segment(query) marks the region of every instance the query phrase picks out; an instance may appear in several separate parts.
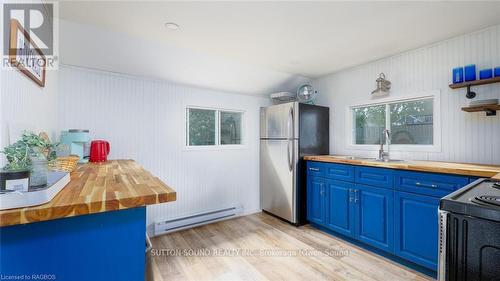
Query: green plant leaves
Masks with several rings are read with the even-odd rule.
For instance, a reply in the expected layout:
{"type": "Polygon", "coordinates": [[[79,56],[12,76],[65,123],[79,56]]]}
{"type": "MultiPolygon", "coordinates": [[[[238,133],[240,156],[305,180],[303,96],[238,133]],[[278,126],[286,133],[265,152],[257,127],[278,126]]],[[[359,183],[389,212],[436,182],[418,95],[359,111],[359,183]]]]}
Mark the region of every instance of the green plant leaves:
{"type": "Polygon", "coordinates": [[[3,168],[6,170],[14,170],[29,169],[31,166],[31,157],[37,158],[44,157],[49,161],[56,159],[56,150],[60,144],[58,143],[51,143],[43,138],[32,132],[25,131],[22,135],[21,139],[14,143],[5,147],[0,153],[5,154],[8,164],[3,168]],[[47,158],[44,153],[44,152],[47,152],[47,158]]]}

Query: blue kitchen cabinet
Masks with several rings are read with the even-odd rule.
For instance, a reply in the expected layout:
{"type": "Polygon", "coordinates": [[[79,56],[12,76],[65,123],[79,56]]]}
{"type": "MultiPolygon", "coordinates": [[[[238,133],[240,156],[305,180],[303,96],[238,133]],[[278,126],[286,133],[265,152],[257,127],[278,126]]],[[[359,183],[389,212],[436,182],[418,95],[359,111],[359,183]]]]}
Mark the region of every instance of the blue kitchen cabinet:
{"type": "Polygon", "coordinates": [[[382,168],[366,167],[355,167],[355,180],[356,184],[360,184],[379,187],[393,189],[393,171],[389,169],[382,168]]]}
{"type": "Polygon", "coordinates": [[[354,237],[355,233],[354,223],[355,215],[354,193],[355,187],[354,183],[346,182],[335,180],[326,180],[325,183],[327,192],[326,217],[326,227],[349,237],[354,237]]]}
{"type": "Polygon", "coordinates": [[[142,207],[78,216],[4,227],[0,228],[0,280],[4,280],[2,276],[14,276],[19,279],[8,279],[13,280],[40,280],[103,281],[144,280],[145,269],[146,207],[142,207]]]}
{"type": "Polygon", "coordinates": [[[437,270],[438,254],[438,211],[440,198],[398,191],[395,194],[395,254],[400,257],[435,271],[437,270]]]}
{"type": "Polygon", "coordinates": [[[438,210],[440,198],[466,185],[476,178],[467,176],[431,173],[372,167],[314,162],[308,161],[308,192],[307,196],[308,218],[310,222],[396,256],[401,259],[414,263],[432,271],[437,271],[438,229],[438,210]]]}
{"type": "Polygon", "coordinates": [[[469,183],[469,178],[461,176],[453,175],[439,174],[408,171],[395,171],[395,189],[406,192],[430,196],[437,197],[443,197],[454,191],[459,189],[469,183]]]}
{"type": "Polygon", "coordinates": [[[307,180],[307,219],[311,222],[321,225],[325,225],[326,210],[325,206],[326,202],[325,181],[324,179],[319,177],[308,175],[307,180]]]}
{"type": "Polygon", "coordinates": [[[354,194],[354,201],[356,208],[355,216],[356,226],[356,238],[360,241],[372,246],[383,250],[387,252],[393,253],[394,247],[394,191],[387,189],[361,185],[357,184],[354,194]]]}
{"type": "Polygon", "coordinates": [[[338,180],[346,182],[354,182],[355,174],[355,167],[349,165],[337,164],[324,164],[323,171],[324,169],[325,174],[325,178],[334,180],[338,180]]]}

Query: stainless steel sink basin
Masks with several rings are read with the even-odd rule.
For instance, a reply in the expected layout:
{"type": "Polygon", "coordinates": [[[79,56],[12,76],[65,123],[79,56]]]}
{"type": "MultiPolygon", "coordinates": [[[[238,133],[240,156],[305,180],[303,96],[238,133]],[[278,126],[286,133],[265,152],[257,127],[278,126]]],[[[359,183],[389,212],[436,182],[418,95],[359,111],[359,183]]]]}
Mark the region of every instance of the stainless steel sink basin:
{"type": "Polygon", "coordinates": [[[375,159],[375,161],[380,162],[384,162],[388,163],[395,162],[403,162],[406,160],[395,159],[391,159],[383,160],[375,159]]]}
{"type": "Polygon", "coordinates": [[[354,156],[344,156],[346,157],[342,157],[349,160],[361,160],[374,161],[377,159],[375,158],[362,157],[354,156]]]}
{"type": "Polygon", "coordinates": [[[343,156],[345,157],[340,157],[350,160],[362,160],[366,161],[383,162],[390,163],[405,162],[405,160],[395,159],[384,160],[380,160],[376,158],[365,157],[353,156],[343,156]]]}

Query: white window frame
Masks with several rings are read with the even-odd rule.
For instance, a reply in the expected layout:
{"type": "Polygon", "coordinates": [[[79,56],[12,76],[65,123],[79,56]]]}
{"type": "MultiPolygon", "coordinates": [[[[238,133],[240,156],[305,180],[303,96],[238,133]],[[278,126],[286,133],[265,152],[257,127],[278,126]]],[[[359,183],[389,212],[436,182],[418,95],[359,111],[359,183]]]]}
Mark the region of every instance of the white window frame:
{"type": "Polygon", "coordinates": [[[247,149],[246,139],[247,141],[246,122],[246,110],[241,110],[231,109],[210,107],[194,106],[185,106],[184,115],[184,150],[217,150],[240,149],[247,149]],[[188,110],[193,109],[210,110],[215,111],[216,116],[215,121],[215,145],[189,145],[189,123],[188,110]],[[221,112],[240,113],[241,115],[241,144],[220,144],[220,130],[221,112]]]}
{"type": "MultiPolygon", "coordinates": [[[[374,151],[378,150],[380,145],[356,144],[354,142],[355,127],[353,129],[354,120],[353,109],[362,107],[382,105],[386,105],[386,113],[388,115],[387,109],[390,104],[428,99],[433,99],[433,145],[414,145],[390,144],[390,151],[413,152],[441,152],[441,125],[440,102],[440,93],[439,89],[434,91],[425,92],[407,96],[392,97],[354,104],[346,106],[346,126],[345,131],[347,148],[354,150],[365,150],[374,151]]],[[[386,117],[386,128],[390,128],[390,119],[386,117]]]]}

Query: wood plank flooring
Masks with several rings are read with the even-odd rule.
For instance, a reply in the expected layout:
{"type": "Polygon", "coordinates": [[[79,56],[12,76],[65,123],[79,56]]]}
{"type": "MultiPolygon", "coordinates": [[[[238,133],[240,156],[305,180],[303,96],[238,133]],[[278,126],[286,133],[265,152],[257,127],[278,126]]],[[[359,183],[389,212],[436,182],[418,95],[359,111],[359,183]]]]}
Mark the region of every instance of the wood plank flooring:
{"type": "Polygon", "coordinates": [[[271,280],[306,280],[310,281],[323,280],[369,280],[384,281],[409,280],[420,281],[433,279],[403,266],[320,231],[308,225],[297,228],[267,214],[259,213],[160,236],[152,239],[153,246],[151,262],[153,280],[271,280]]]}

